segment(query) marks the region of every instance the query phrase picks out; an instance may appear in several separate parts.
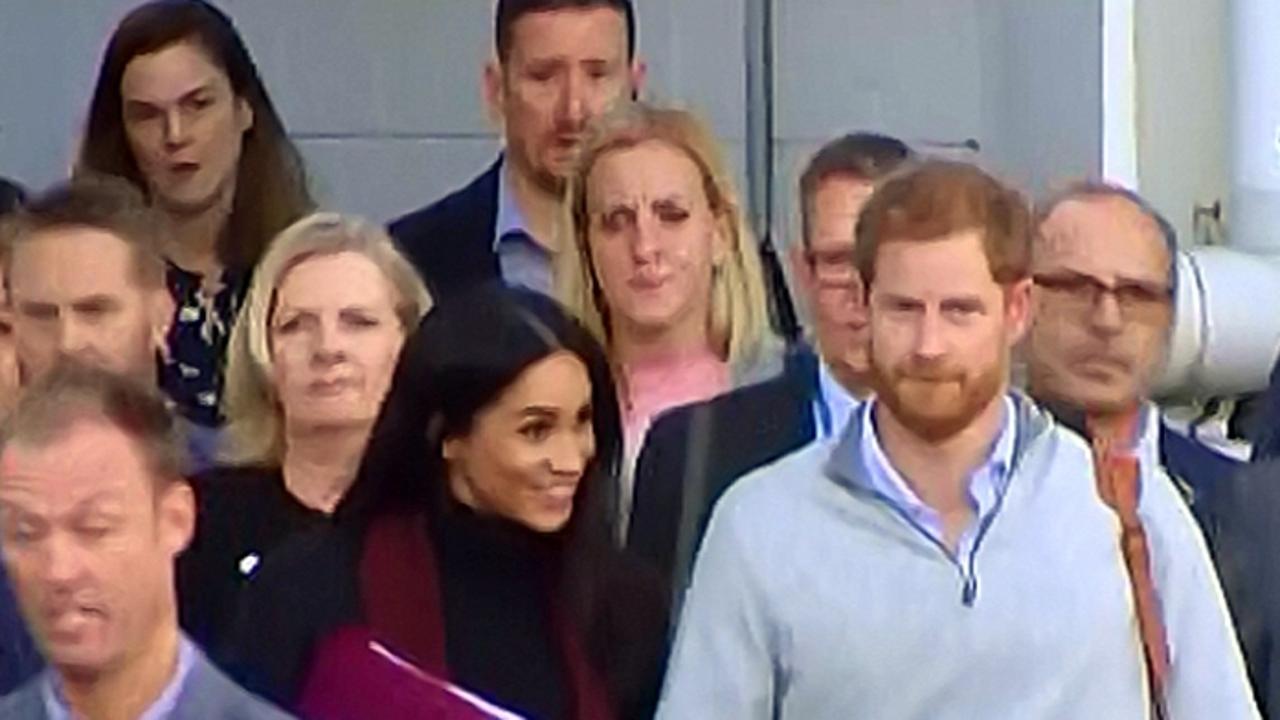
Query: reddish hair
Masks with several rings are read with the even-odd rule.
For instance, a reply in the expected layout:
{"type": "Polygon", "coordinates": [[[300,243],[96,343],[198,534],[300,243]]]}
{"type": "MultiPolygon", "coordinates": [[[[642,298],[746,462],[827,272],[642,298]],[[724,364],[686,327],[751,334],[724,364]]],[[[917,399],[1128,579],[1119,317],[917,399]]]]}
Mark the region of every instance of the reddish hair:
{"type": "Polygon", "coordinates": [[[1030,206],[1019,192],[1005,185],[974,165],[950,161],[933,160],[888,181],[874,193],[861,213],[857,228],[856,263],[865,286],[869,288],[874,279],[880,245],[891,242],[936,240],[960,232],[978,229],[992,276],[1003,285],[1030,277],[1031,225],[1030,206]]]}

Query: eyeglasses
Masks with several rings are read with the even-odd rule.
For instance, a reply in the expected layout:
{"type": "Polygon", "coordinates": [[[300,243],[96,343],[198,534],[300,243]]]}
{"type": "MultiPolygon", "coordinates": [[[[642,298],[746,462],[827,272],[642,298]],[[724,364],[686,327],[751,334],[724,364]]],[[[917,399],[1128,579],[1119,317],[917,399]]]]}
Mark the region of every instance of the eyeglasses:
{"type": "Polygon", "coordinates": [[[1173,298],[1172,288],[1162,283],[1125,280],[1112,284],[1107,284],[1091,276],[1079,273],[1065,272],[1056,274],[1036,274],[1032,276],[1035,284],[1057,295],[1066,308],[1081,313],[1093,310],[1105,294],[1113,297],[1123,319],[1145,321],[1158,319],[1170,306],[1173,298]]]}

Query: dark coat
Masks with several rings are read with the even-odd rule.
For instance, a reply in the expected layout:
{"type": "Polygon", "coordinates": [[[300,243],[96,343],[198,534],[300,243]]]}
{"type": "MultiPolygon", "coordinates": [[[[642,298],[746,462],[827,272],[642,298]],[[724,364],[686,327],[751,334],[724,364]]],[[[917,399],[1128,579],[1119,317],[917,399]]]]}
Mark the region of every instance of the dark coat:
{"type": "Polygon", "coordinates": [[[1244,654],[1255,697],[1264,717],[1280,717],[1280,459],[1244,467],[1230,482],[1215,487],[1203,500],[1206,533],[1244,654]]]}
{"type": "Polygon", "coordinates": [[[389,223],[389,231],[402,251],[422,276],[433,298],[438,302],[457,295],[474,286],[501,281],[499,261],[494,246],[501,164],[500,159],[465,187],[429,205],[389,223]]]}
{"type": "Polygon", "coordinates": [[[774,379],[744,387],[703,402],[678,408],[659,416],[650,429],[636,464],[634,498],[627,540],[627,550],[656,568],[675,588],[684,587],[714,504],[735,479],[806,445],[817,435],[813,404],[818,385],[816,356],[805,347],[789,352],[783,373],[774,379]]]}
{"type": "MultiPolygon", "coordinates": [[[[361,533],[337,526],[295,538],[270,557],[246,594],[232,665],[233,673],[245,686],[289,708],[307,709],[319,691],[323,696],[319,706],[331,708],[360,692],[360,688],[320,687],[336,660],[331,651],[344,652],[336,640],[353,631],[371,635],[436,679],[451,680],[440,575],[427,521],[421,514],[382,515],[361,533]]],[[[656,702],[665,654],[665,603],[646,573],[618,565],[610,571],[598,627],[584,629],[585,639],[562,624],[560,651],[567,673],[567,688],[576,720],[600,720],[651,717],[656,702]]],[[[566,605],[552,599],[553,609],[566,605]]]]}
{"type": "Polygon", "coordinates": [[[33,676],[43,665],[42,659],[35,648],[6,577],[3,564],[0,564],[0,695],[10,693],[33,676]]]}

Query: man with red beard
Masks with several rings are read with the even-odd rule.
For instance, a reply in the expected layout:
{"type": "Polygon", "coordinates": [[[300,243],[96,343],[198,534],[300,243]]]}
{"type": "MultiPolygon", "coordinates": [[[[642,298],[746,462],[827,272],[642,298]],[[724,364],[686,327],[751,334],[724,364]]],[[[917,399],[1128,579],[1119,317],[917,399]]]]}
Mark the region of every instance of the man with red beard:
{"type": "Polygon", "coordinates": [[[1141,502],[1152,578],[1164,601],[1162,621],[1172,658],[1155,683],[1147,671],[1146,634],[1115,511],[1099,496],[1090,448],[1008,385],[1011,349],[1028,328],[1031,306],[1030,214],[1020,196],[973,166],[934,160],[888,182],[872,196],[858,223],[856,262],[868,295],[871,373],[875,399],[862,405],[839,437],[812,445],[735,483],[715,510],[690,584],[658,718],[941,718],[1152,717],[1157,704],[1167,719],[1257,717],[1225,606],[1203,543],[1175,488],[1167,481],[1144,484],[1141,502]]]}
{"type": "Polygon", "coordinates": [[[867,392],[866,325],[862,287],[853,259],[857,217],[877,185],[911,159],[912,151],[898,138],[858,131],[830,141],[809,160],[799,182],[802,232],[791,253],[793,278],[797,281],[798,298],[809,308],[812,344],[800,343],[787,355],[785,371],[776,378],[661,414],[650,429],[636,465],[634,499],[626,549],[656,567],[674,588],[673,599],[678,602],[714,503],[734,480],[807,444],[837,434],[867,392]]]}

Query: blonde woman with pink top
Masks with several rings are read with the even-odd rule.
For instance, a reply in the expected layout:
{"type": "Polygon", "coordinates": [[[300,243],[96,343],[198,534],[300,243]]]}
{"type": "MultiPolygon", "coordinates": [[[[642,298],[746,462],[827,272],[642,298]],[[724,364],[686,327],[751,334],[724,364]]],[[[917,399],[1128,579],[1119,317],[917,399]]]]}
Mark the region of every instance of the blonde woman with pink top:
{"type": "Polygon", "coordinates": [[[707,399],[777,374],[781,370],[783,345],[770,328],[764,280],[756,244],[747,228],[715,140],[702,122],[688,112],[632,103],[601,118],[583,145],[578,169],[569,180],[560,230],[565,236],[555,262],[557,295],[605,343],[615,370],[625,433],[625,458],[620,491],[620,527],[626,528],[633,494],[632,468],[652,419],[667,409],[707,399]]]}

